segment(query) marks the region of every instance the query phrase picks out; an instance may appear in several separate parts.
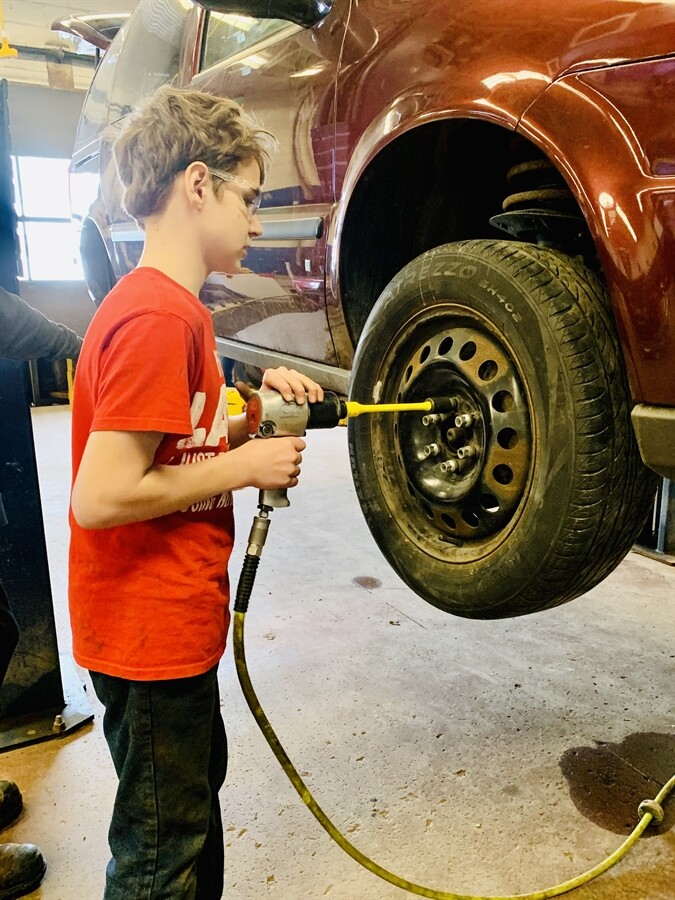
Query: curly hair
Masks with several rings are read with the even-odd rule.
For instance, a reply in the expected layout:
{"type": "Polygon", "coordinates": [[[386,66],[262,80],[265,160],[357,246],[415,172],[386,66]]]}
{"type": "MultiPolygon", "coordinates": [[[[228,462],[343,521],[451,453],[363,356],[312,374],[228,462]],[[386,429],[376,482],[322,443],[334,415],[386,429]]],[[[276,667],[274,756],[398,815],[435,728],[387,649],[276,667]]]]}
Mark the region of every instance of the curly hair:
{"type": "MultiPolygon", "coordinates": [[[[113,154],[120,178],[125,189],[122,202],[127,213],[140,221],[162,209],[177,175],[195,161],[202,161],[208,166],[233,173],[240,164],[253,160],[258,163],[263,181],[274,139],[270,133],[258,127],[244,112],[241,106],[233,100],[195,91],[163,86],[130,116],[122,132],[113,144],[113,154]]],[[[217,193],[223,188],[219,181],[213,188],[217,193]]]]}

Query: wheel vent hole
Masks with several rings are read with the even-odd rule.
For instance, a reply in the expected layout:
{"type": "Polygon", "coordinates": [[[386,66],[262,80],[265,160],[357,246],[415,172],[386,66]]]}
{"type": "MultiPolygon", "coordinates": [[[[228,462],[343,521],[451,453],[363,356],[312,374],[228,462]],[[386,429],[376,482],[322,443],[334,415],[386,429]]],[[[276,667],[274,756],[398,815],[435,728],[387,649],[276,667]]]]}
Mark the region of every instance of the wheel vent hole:
{"type": "Polygon", "coordinates": [[[478,515],[474,511],[470,510],[463,510],[462,513],[462,518],[466,524],[473,528],[478,528],[480,524],[480,520],[478,515]]]}
{"type": "Polygon", "coordinates": [[[413,371],[413,367],[409,366],[405,374],[405,382],[409,381],[413,371]]]}
{"type": "Polygon", "coordinates": [[[455,530],[457,526],[455,519],[451,516],[445,513],[441,514],[441,518],[445,525],[450,529],[455,530]]]}
{"type": "Polygon", "coordinates": [[[431,347],[427,344],[423,349],[420,355],[420,362],[423,363],[427,360],[431,352],[431,347]]]}
{"type": "Polygon", "coordinates": [[[439,355],[445,355],[451,351],[454,342],[452,337],[448,336],[443,339],[440,344],[438,350],[439,355]]]}
{"type": "Polygon", "coordinates": [[[493,476],[498,483],[504,485],[510,484],[514,477],[511,469],[508,465],[500,464],[493,469],[493,476]]]}
{"type": "Polygon", "coordinates": [[[478,371],[479,377],[484,381],[490,381],[497,375],[498,369],[497,363],[493,360],[487,360],[481,364],[478,371]]]}
{"type": "Polygon", "coordinates": [[[511,393],[507,391],[499,391],[492,397],[492,405],[495,410],[499,412],[507,412],[513,409],[515,405],[514,399],[511,393]]]}
{"type": "Polygon", "coordinates": [[[490,513],[495,513],[499,511],[499,503],[496,497],[490,494],[483,494],[481,497],[481,505],[484,510],[490,513]]]}
{"type": "Polygon", "coordinates": [[[502,448],[508,450],[513,449],[517,444],[519,439],[516,431],[511,428],[502,428],[497,435],[497,441],[502,448]]]}
{"type": "Polygon", "coordinates": [[[476,352],[476,344],[472,341],[467,341],[462,347],[459,352],[459,356],[463,361],[467,361],[471,359],[475,356],[476,352]]]}

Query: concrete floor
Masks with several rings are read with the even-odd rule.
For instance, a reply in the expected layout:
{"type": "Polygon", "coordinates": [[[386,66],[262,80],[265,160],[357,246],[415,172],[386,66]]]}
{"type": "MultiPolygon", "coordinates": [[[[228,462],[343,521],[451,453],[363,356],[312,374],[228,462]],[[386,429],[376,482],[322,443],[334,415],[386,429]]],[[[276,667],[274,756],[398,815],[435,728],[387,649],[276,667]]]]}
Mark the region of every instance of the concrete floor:
{"type": "MultiPolygon", "coordinates": [[[[406,588],[379,554],[361,516],[349,473],[345,429],[310,434],[300,486],[292,494],[292,508],[275,512],[247,622],[247,651],[252,680],[285,748],[326,812],[360,850],[402,877],[436,889],[458,893],[510,895],[546,888],[578,875],[616,849],[635,822],[638,802],[654,795],[675,769],[675,718],[673,676],[675,653],[675,569],[632,552],[616,572],[592,592],[557,610],[522,619],[480,623],[451,617],[424,603],[406,588]]],[[[366,871],[334,845],[298,798],[258,730],[241,697],[229,648],[221,667],[223,709],[231,750],[229,779],[221,794],[226,837],[226,897],[241,900],[395,900],[407,894],[366,871]]],[[[44,900],[95,900],[101,896],[108,853],[106,835],[115,782],[96,705],[94,722],[71,736],[3,754],[0,777],[15,779],[24,791],[26,811],[2,839],[38,842],[48,861],[47,876],[34,897],[44,900]]],[[[36,410],[34,420],[60,648],[69,654],[66,583],[69,410],[61,407],[36,410]]],[[[672,900],[675,896],[675,796],[666,804],[666,822],[640,841],[629,857],[595,882],[569,895],[576,900],[672,900]]],[[[236,579],[257,495],[250,490],[236,496],[240,545],[231,570],[236,579]]]]}

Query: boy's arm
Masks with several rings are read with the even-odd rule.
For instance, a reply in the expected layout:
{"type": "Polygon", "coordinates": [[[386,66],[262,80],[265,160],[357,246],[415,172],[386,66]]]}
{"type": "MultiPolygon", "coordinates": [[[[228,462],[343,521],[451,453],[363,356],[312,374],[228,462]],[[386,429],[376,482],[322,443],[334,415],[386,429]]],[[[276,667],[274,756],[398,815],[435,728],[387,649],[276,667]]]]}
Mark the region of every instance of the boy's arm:
{"type": "Polygon", "coordinates": [[[188,465],[153,465],[154,456],[163,435],[157,432],[94,431],[89,436],[73,487],[71,505],[74,518],[81,527],[89,529],[107,528],[155,518],[185,509],[192,504],[223,492],[249,486],[265,489],[287,488],[297,485],[304,440],[294,437],[249,441],[239,448],[206,460],[188,465]]]}

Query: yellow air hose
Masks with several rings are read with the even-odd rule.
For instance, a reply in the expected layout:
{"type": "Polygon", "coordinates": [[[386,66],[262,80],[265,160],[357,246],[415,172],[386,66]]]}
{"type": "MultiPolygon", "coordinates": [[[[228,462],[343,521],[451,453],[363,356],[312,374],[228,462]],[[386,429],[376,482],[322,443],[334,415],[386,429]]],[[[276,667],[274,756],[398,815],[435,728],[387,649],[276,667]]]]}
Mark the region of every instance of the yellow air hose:
{"type": "MultiPolygon", "coordinates": [[[[663,819],[662,803],[675,786],[674,774],[653,800],[642,801],[638,810],[640,821],[631,834],[616,851],[599,864],[577,877],[556,886],[531,893],[494,897],[460,894],[428,888],[406,880],[385,869],[357,849],[335,826],[314,799],[287,755],[260,705],[250,679],[246,662],[244,642],[244,625],[248,596],[241,602],[238,594],[234,617],[234,655],[238,678],[248,705],[261,731],[300,797],[324,829],[345,852],[369,871],[391,884],[417,895],[435,900],[544,900],[562,895],[589,882],[608,870],[625,856],[654,819],[658,825],[663,819]]],[[[249,595],[255,573],[254,570],[246,589],[249,595]]]]}

